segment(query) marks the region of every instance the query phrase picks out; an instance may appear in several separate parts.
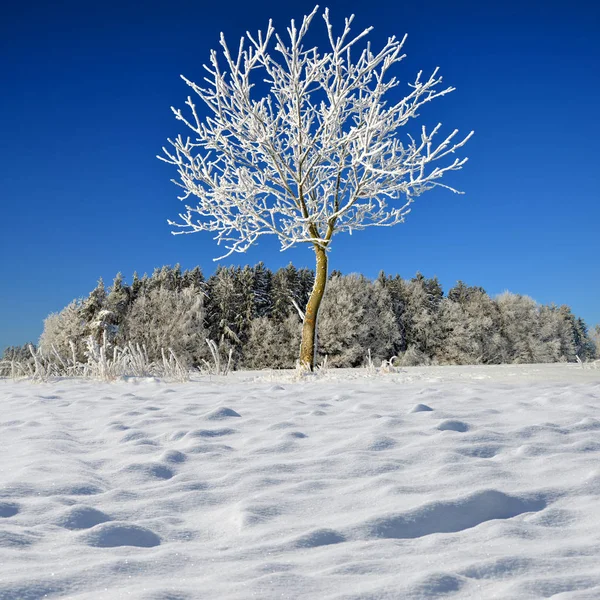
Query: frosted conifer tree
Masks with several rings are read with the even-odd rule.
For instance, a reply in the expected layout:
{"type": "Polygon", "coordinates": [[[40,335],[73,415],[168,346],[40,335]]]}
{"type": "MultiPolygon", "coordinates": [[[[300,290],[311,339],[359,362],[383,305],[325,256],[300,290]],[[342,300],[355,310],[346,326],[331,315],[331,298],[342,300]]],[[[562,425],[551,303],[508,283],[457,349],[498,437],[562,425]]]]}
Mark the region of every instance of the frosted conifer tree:
{"type": "Polygon", "coordinates": [[[131,295],[130,288],[124,285],[123,276],[119,271],[114,280],[105,302],[105,309],[110,313],[110,319],[107,323],[107,331],[109,335],[109,339],[120,343],[124,340],[119,339],[120,328],[130,303],[131,295]]]}
{"type": "Polygon", "coordinates": [[[423,125],[419,135],[400,140],[399,130],[415,117],[422,106],[454,90],[443,86],[437,67],[428,78],[419,71],[406,96],[399,95],[393,69],[403,58],[404,40],[391,36],[379,51],[362,41],[372,28],[352,35],[350,16],[339,33],[335,32],[326,9],[323,14],[327,39],[325,51],[305,44],[308,29],[317,12],[318,6],[297,26],[293,20],[285,36],[278,35],[270,21],[266,30],[242,39],[236,49],[231,49],[221,34],[221,53],[212,51],[201,86],[183,77],[203,105],[200,109],[189,96],[187,113],[173,108],[175,116],[191,130],[191,137],[178,136],[160,159],[177,166],[185,209],[177,222],[169,222],[183,233],[210,231],[226,249],[224,256],[245,251],[263,235],[276,235],[283,249],[305,243],[316,253],[316,279],[305,310],[300,357],[301,363],[314,367],[316,320],[327,282],[328,254],[335,233],[356,231],[371,226],[390,226],[403,221],[415,197],[436,186],[450,188],[439,181],[447,172],[460,169],[466,161],[453,155],[471,137],[457,138],[457,130],[439,138],[441,124],[429,130],[423,125]]]}
{"type": "Polygon", "coordinates": [[[301,291],[301,285],[298,271],[292,263],[278,270],[273,277],[272,287],[273,307],[272,314],[275,320],[282,321],[292,312],[297,315],[294,305],[294,301],[297,305],[301,301],[300,297],[301,291]]]}
{"type": "Polygon", "coordinates": [[[271,271],[265,267],[264,263],[260,262],[253,268],[254,278],[253,289],[255,312],[258,317],[266,317],[270,316],[272,309],[272,283],[273,275],[271,271]]]}
{"type": "Polygon", "coordinates": [[[182,280],[182,288],[192,288],[197,291],[203,290],[205,286],[205,281],[204,276],[200,267],[196,266],[191,270],[187,270],[183,273],[182,280]]]}
{"type": "Polygon", "coordinates": [[[101,343],[107,323],[107,319],[110,315],[105,308],[106,297],[107,295],[103,280],[104,279],[100,278],[96,287],[82,303],[81,308],[81,315],[85,323],[85,337],[91,336],[97,343],[101,343]]]}

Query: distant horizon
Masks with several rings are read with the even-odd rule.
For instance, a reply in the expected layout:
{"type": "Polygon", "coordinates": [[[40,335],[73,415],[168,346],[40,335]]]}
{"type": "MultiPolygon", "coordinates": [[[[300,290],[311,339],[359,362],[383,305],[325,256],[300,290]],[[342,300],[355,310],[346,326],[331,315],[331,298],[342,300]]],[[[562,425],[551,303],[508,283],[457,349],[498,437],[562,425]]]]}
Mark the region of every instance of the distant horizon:
{"type": "MultiPolygon", "coordinates": [[[[182,131],[169,107],[183,108],[189,91],[179,74],[200,83],[210,50],[218,47],[220,31],[234,47],[243,34],[265,28],[271,17],[278,32],[314,9],[315,0],[285,6],[273,1],[204,5],[183,0],[149,0],[142,9],[130,0],[87,5],[68,0],[58,6],[38,1],[6,6],[0,24],[0,53],[3,69],[0,190],[3,212],[0,222],[0,348],[38,341],[45,317],[64,308],[72,299],[87,296],[101,276],[108,287],[119,270],[127,278],[166,265],[201,266],[207,278],[217,268],[212,259],[222,254],[209,233],[173,237],[167,219],[176,219],[183,206],[171,181],[177,170],[155,159],[168,139],[182,131]]],[[[600,162],[598,106],[600,102],[600,6],[576,1],[567,6],[556,1],[482,3],[472,0],[403,4],[333,0],[328,4],[335,29],[354,12],[353,32],[375,26],[368,39],[379,49],[390,35],[407,36],[405,61],[395,70],[403,96],[419,70],[428,76],[438,65],[445,84],[457,90],[422,107],[421,118],[406,129],[442,122],[441,134],[476,132],[459,154],[469,158],[464,168],[442,181],[464,192],[462,196],[437,188],[416,199],[404,224],[344,234],[333,238],[329,267],[345,273],[357,272],[373,279],[380,270],[410,278],[418,271],[438,278],[447,292],[458,280],[484,288],[492,298],[505,291],[529,296],[541,304],[565,304],[591,328],[600,322],[600,247],[597,166],[600,162]]],[[[273,271],[291,262],[298,267],[314,268],[314,254],[301,246],[282,253],[275,239],[264,238],[244,255],[234,255],[218,264],[237,265],[263,263],[273,271]]],[[[321,45],[326,35],[321,17],[315,24],[315,44],[321,45]]]]}

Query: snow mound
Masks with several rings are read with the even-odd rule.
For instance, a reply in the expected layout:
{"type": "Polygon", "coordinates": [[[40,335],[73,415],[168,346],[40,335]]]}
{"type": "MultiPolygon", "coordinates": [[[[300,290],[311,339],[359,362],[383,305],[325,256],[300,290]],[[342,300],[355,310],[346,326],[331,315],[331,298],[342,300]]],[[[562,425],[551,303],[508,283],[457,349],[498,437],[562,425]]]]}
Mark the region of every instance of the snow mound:
{"type": "Polygon", "coordinates": [[[437,426],[437,430],[444,431],[466,432],[471,428],[467,423],[457,420],[445,420],[437,426]]]}
{"type": "Polygon", "coordinates": [[[81,539],[90,546],[101,548],[107,548],[123,546],[131,546],[148,548],[160,545],[161,541],[159,537],[152,531],[143,527],[126,523],[120,523],[114,522],[99,525],[88,532],[82,535],[81,539]]]}
{"type": "Polygon", "coordinates": [[[209,420],[222,420],[234,417],[241,417],[241,415],[233,409],[225,407],[221,407],[209,413],[206,417],[209,420]]]}
{"type": "Polygon", "coordinates": [[[77,506],[70,509],[58,519],[57,518],[56,524],[67,529],[75,530],[80,529],[88,529],[105,522],[111,520],[109,516],[100,511],[90,507],[82,506],[77,506]]]}
{"type": "Polygon", "coordinates": [[[364,535],[369,538],[388,538],[399,539],[416,538],[438,533],[453,533],[475,527],[487,521],[498,519],[509,519],[524,513],[540,511],[546,507],[546,501],[541,498],[528,499],[510,496],[495,490],[485,490],[464,498],[449,502],[437,502],[429,503],[406,513],[386,515],[369,521],[361,528],[364,535]]]}
{"type": "Polygon", "coordinates": [[[416,405],[410,410],[410,413],[427,412],[433,411],[434,409],[427,405],[422,403],[420,403],[416,405]]]}

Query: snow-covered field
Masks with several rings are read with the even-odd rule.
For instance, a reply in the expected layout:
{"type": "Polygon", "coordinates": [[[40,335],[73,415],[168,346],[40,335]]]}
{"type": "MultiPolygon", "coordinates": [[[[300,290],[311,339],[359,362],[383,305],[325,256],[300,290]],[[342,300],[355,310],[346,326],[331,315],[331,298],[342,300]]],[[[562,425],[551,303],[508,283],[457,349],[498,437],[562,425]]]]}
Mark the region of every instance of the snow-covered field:
{"type": "Polygon", "coordinates": [[[239,373],[180,385],[150,380],[107,383],[62,380],[44,384],[0,380],[0,600],[36,600],[41,598],[173,600],[274,598],[359,600],[436,598],[513,599],[600,599],[600,371],[560,364],[537,366],[413,368],[365,379],[363,371],[340,371],[298,383],[290,373],[239,373]]]}

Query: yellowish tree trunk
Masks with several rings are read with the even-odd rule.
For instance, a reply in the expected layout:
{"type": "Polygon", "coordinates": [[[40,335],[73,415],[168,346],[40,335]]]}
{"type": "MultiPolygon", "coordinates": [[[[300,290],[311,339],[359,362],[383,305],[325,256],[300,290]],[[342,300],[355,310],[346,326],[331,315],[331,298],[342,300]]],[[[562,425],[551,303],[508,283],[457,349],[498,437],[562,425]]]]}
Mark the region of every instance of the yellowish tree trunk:
{"type": "Polygon", "coordinates": [[[314,248],[316,256],[316,269],[314,285],[306,308],[302,333],[302,339],[300,351],[300,363],[304,366],[309,367],[311,371],[314,370],[316,358],[317,330],[317,321],[318,313],[325,290],[327,282],[328,266],[328,261],[326,250],[321,246],[315,244],[314,248]]]}

